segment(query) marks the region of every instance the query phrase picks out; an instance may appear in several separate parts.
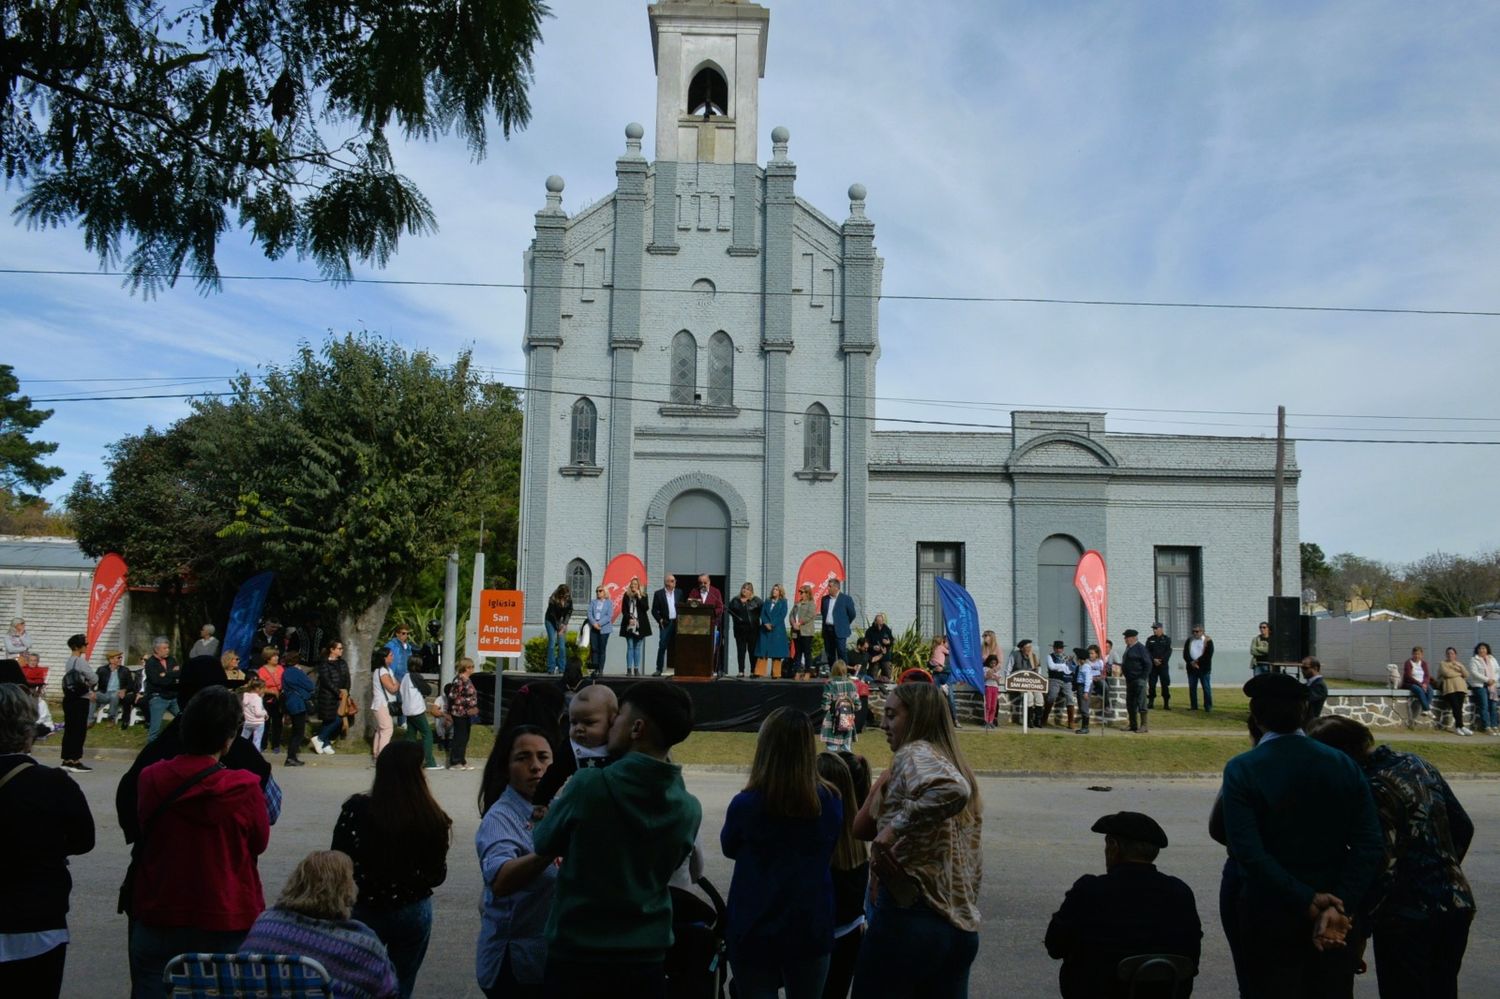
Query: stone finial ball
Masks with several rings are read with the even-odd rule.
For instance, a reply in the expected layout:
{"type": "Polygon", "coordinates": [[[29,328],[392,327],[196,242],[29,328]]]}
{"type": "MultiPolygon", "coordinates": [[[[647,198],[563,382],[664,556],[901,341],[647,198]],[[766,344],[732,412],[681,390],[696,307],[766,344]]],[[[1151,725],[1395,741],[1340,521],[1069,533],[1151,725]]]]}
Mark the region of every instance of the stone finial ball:
{"type": "Polygon", "coordinates": [[[639,140],[643,138],[644,134],[644,128],[639,122],[630,122],[625,128],[625,135],[627,139],[634,140],[639,140]]]}
{"type": "Polygon", "coordinates": [[[867,194],[866,188],[863,184],[855,183],[848,188],[848,196],[851,201],[862,201],[866,200],[867,194]]]}
{"type": "Polygon", "coordinates": [[[778,126],[772,129],[771,136],[773,143],[788,143],[790,136],[790,132],[785,126],[778,126]]]}
{"type": "Polygon", "coordinates": [[[560,194],[564,189],[564,181],[562,177],[557,175],[551,175],[546,180],[545,185],[548,192],[554,194],[560,194]]]}

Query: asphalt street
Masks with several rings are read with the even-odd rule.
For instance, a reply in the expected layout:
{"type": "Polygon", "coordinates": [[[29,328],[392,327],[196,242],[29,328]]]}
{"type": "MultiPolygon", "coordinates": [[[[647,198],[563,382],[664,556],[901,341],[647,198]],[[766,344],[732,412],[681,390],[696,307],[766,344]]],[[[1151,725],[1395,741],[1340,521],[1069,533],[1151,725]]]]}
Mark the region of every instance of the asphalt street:
{"type": "MultiPolygon", "coordinates": [[[[1068,886],[1081,874],[1103,871],[1103,839],[1088,828],[1099,815],[1123,809],[1146,811],[1163,824],[1172,843],[1159,859],[1160,868],[1183,879],[1194,889],[1205,928],[1203,964],[1194,996],[1233,996],[1232,970],[1217,918],[1217,894],[1223,851],[1206,835],[1206,820],[1218,784],[1214,781],[1071,778],[982,779],[985,807],[981,945],[972,980],[971,995],[1056,996],[1056,964],[1048,959],[1041,944],[1048,920],[1068,886]]],[[[115,895],[129,855],[114,815],[113,792],[127,764],[122,760],[90,760],[96,771],[77,777],[88,796],[99,834],[95,850],[75,860],[65,997],[106,997],[128,995],[125,919],[115,913],[115,895]]],[[[435,793],[455,821],[447,882],[436,891],[434,936],[416,988],[417,996],[480,997],[472,972],[480,884],[473,844],[479,771],[430,773],[435,793]]],[[[371,771],[357,758],[342,757],[328,761],[311,759],[301,770],[276,769],[285,793],[285,808],[259,866],[269,901],[273,901],[294,864],[311,849],[327,848],[342,799],[367,787],[371,771]]],[[[1465,868],[1480,900],[1459,991],[1464,996],[1500,995],[1500,913],[1495,909],[1500,896],[1500,780],[1456,781],[1456,790],[1479,830],[1465,868]]],[[[719,852],[716,839],[728,802],[744,783],[740,774],[689,770],[686,783],[702,803],[709,878],[727,895],[732,866],[719,852]]],[[[1373,972],[1357,983],[1356,996],[1376,996],[1373,972]]],[[[45,749],[39,758],[56,765],[45,749]]]]}

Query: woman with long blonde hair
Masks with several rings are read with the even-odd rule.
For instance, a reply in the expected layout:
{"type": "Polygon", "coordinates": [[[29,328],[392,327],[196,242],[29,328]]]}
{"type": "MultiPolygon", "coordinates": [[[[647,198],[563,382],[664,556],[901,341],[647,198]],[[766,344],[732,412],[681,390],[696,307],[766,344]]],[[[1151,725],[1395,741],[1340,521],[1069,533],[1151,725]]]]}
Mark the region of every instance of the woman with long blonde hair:
{"type": "Polygon", "coordinates": [[[736,862],[729,894],[726,937],[731,968],[740,999],[774,999],[783,986],[788,999],[820,999],[833,947],[834,907],[831,861],[845,821],[839,795],[817,776],[817,748],[811,720],[803,711],[778,707],[761,725],[747,787],[730,802],[720,839],[724,855],[736,862]]]}
{"type": "Polygon", "coordinates": [[[880,885],[855,971],[853,994],[856,998],[894,995],[967,996],[970,967],[977,952],[979,915],[977,903],[982,872],[981,849],[982,799],[975,777],[961,750],[943,693],[930,683],[907,683],[895,687],[887,700],[884,727],[894,756],[855,820],[855,834],[872,842],[871,865],[880,885]],[[921,963],[909,960],[913,951],[925,955],[921,963]]]}
{"type": "Polygon", "coordinates": [[[769,677],[786,676],[791,659],[791,649],[787,628],[788,602],[783,584],[777,583],[772,586],[768,597],[761,606],[760,613],[761,632],[756,654],[757,658],[766,660],[766,672],[769,677]]]}

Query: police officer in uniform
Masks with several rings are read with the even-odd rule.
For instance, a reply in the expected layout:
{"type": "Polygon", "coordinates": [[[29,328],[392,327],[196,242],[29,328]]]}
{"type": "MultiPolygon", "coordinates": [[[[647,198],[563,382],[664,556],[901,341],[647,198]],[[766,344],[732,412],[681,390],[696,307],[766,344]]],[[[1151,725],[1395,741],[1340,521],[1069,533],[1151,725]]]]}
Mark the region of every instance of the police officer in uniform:
{"type": "Polygon", "coordinates": [[[1163,710],[1170,710],[1170,687],[1169,663],[1173,651],[1170,636],[1165,635],[1163,623],[1159,621],[1152,624],[1152,634],[1144,641],[1152,662],[1152,669],[1149,680],[1148,703],[1150,708],[1155,709],[1158,682],[1160,682],[1163,710]]]}
{"type": "MultiPolygon", "coordinates": [[[[1153,818],[1139,812],[1119,812],[1099,818],[1091,830],[1105,835],[1106,874],[1081,876],[1073,885],[1047,927],[1045,943],[1049,956],[1063,961],[1058,978],[1063,999],[1089,999],[1127,995],[1128,984],[1118,980],[1117,965],[1125,958],[1145,954],[1174,954],[1190,960],[1195,976],[1201,949],[1202,931],[1192,890],[1181,880],[1158,871],[1153,861],[1168,842],[1165,832],[1153,818]]],[[[1191,985],[1178,995],[1191,995],[1191,985]]]]}

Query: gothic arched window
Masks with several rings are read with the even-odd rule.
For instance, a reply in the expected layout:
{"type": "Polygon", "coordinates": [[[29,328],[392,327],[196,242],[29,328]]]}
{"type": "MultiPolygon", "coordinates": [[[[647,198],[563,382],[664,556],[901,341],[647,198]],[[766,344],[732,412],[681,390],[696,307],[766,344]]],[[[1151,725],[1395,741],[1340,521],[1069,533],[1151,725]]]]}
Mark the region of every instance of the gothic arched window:
{"type": "Polygon", "coordinates": [[[670,401],[675,404],[692,405],[696,402],[697,346],[694,337],[688,331],[684,330],[675,335],[672,343],[670,373],[670,401]]]}
{"type": "Polygon", "coordinates": [[[689,86],[687,106],[689,114],[706,117],[727,115],[728,99],[728,89],[726,79],[712,66],[705,66],[693,78],[689,86]]]}
{"type": "Polygon", "coordinates": [[[806,410],[804,425],[804,469],[808,471],[827,471],[831,469],[831,442],[830,417],[827,409],[819,403],[815,403],[806,410]]]}
{"type": "Polygon", "coordinates": [[[595,405],[587,397],[576,400],[572,408],[571,441],[571,464],[577,466],[592,466],[596,464],[597,412],[595,405]]]}
{"type": "Polygon", "coordinates": [[[575,558],[568,564],[566,578],[574,608],[582,607],[586,608],[593,595],[591,571],[587,563],[580,559],[575,558]]]}
{"type": "Polygon", "coordinates": [[[712,406],[733,406],[734,372],[734,346],[732,340],[725,331],[717,331],[710,340],[708,354],[707,403],[712,406]]]}

